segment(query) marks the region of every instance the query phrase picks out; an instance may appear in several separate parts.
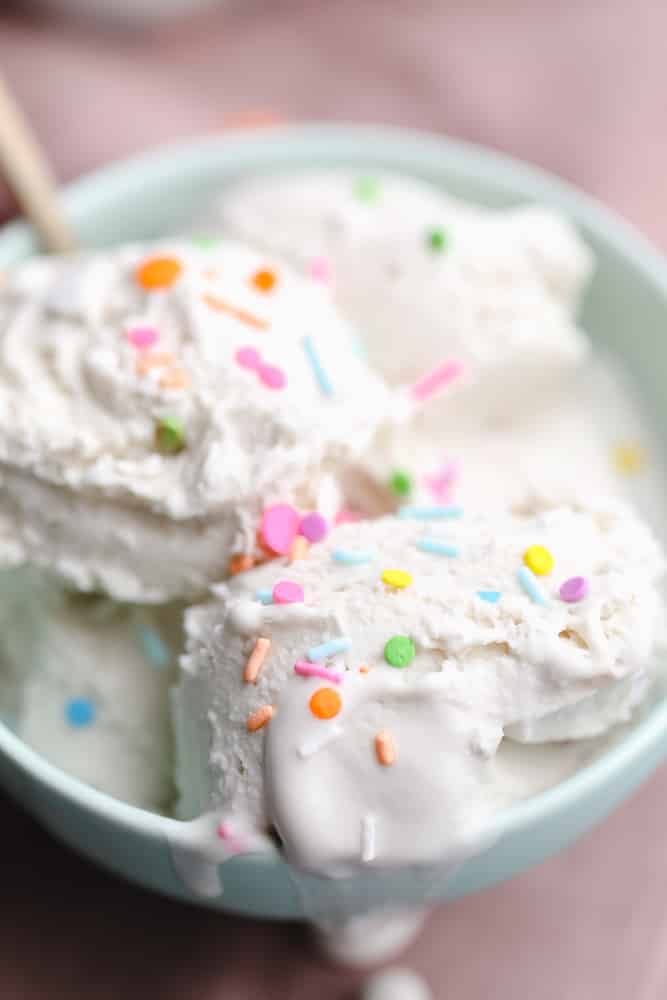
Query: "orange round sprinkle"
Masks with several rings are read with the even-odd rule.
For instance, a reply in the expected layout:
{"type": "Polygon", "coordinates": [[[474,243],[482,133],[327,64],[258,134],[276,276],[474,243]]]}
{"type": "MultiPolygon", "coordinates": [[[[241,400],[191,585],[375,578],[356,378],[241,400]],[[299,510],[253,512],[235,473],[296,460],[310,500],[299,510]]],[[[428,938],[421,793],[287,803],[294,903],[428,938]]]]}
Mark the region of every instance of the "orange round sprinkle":
{"type": "Polygon", "coordinates": [[[229,571],[230,575],[237,575],[240,573],[250,570],[255,564],[255,560],[251,555],[245,554],[239,554],[231,558],[229,562],[229,571]]]}
{"type": "Polygon", "coordinates": [[[160,290],[168,288],[176,282],[182,273],[183,268],[181,263],[176,257],[158,256],[147,260],[138,267],[136,274],[137,281],[146,291],[160,290]]]}
{"type": "Polygon", "coordinates": [[[370,672],[370,668],[367,664],[363,664],[359,666],[359,673],[364,674],[366,674],[370,672]]]}
{"type": "Polygon", "coordinates": [[[342,705],[342,699],[339,693],[335,689],[328,687],[324,687],[317,690],[312,696],[309,703],[311,711],[316,717],[323,720],[327,720],[335,717],[341,711],[342,705]]]}
{"type": "Polygon", "coordinates": [[[257,290],[266,293],[271,292],[275,287],[277,283],[277,275],[271,269],[263,269],[256,272],[252,278],[252,283],[257,290]]]}

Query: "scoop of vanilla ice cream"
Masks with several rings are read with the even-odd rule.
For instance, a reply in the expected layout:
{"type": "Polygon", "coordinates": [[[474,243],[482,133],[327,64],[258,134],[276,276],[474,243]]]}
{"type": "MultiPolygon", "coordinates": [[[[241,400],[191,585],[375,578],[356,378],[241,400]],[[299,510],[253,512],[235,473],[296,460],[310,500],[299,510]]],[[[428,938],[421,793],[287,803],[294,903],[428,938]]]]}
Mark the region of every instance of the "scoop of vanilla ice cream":
{"type": "Polygon", "coordinates": [[[0,646],[0,713],[24,742],[67,773],[123,801],[154,811],[165,812],[173,802],[173,751],[168,698],[181,641],[181,609],[171,605],[157,609],[115,604],[107,599],[71,593],[32,570],[3,573],[1,616],[5,619],[13,612],[13,621],[0,646]],[[10,587],[21,597],[7,601],[10,587]]]}
{"type": "Polygon", "coordinates": [[[345,170],[310,171],[246,180],[224,194],[213,214],[220,230],[282,254],[320,278],[330,279],[341,311],[359,326],[370,363],[393,385],[417,380],[450,358],[465,362],[466,372],[458,384],[424,413],[425,424],[432,432],[446,415],[474,421],[511,416],[543,402],[587,354],[588,345],[571,318],[592,268],[592,256],[569,223],[548,210],[531,206],[491,212],[459,202],[422,180],[375,172],[365,176],[345,170]]]}
{"type": "Polygon", "coordinates": [[[202,593],[210,582],[225,576],[230,555],[253,552],[257,525],[264,506],[280,501],[307,508],[316,505],[323,480],[359,452],[390,409],[390,395],[357,354],[353,335],[332,304],[327,291],[259,253],[228,241],[214,246],[176,242],[107,250],[71,258],[42,258],[23,264],[10,274],[0,293],[0,558],[7,562],[35,562],[54,570],[81,590],[101,590],[122,601],[157,602],[202,593]]]}
{"type": "MultiPolygon", "coordinates": [[[[628,715],[628,701],[653,670],[655,648],[661,634],[663,557],[649,530],[631,511],[608,501],[585,506],[541,507],[534,512],[483,515],[452,507],[404,508],[401,516],[341,527],[300,563],[274,562],[218,588],[218,600],[186,612],[187,643],[174,705],[181,814],[191,816],[213,809],[278,831],[289,857],[301,867],[338,873],[360,864],[406,864],[438,858],[481,836],[495,810],[496,754],[505,733],[526,740],[571,739],[609,726],[628,715]],[[565,600],[560,587],[582,577],[580,599],[565,600]],[[251,666],[261,645],[264,662],[254,681],[251,666]]],[[[513,796],[521,797],[521,781],[515,782],[513,796]]]]}

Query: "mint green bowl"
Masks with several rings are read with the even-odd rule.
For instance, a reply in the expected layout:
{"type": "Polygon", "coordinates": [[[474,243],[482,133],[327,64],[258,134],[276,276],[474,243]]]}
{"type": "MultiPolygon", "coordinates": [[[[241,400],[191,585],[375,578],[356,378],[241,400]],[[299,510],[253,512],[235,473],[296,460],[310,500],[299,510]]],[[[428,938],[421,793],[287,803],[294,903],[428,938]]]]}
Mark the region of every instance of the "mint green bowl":
{"type": "MultiPolygon", "coordinates": [[[[206,140],[108,167],[68,187],[64,198],[68,212],[84,244],[101,245],[159,235],[186,226],[223,184],[251,171],[311,165],[379,166],[404,171],[437,183],[455,195],[492,207],[536,200],[560,209],[576,222],[598,257],[598,269],[585,305],[584,325],[596,340],[613,348],[640,380],[650,412],[659,430],[667,423],[667,401],[662,390],[667,383],[667,267],[656,251],[639,235],[594,201],[544,173],[480,149],[425,134],[374,127],[310,126],[206,140]]],[[[601,820],[634,791],[661,762],[667,749],[667,703],[661,700],[615,748],[562,784],[501,814],[490,832],[490,847],[452,874],[443,868],[421,873],[403,870],[334,883],[319,878],[296,876],[279,855],[237,857],[220,867],[225,892],[205,905],[262,917],[320,919],[363,911],[373,904],[421,904],[427,899],[453,898],[488,887],[519,872],[562,849],[601,820]]],[[[65,775],[23,744],[10,730],[0,725],[0,782],[57,837],[124,877],[165,894],[187,900],[201,902],[183,885],[174,868],[170,843],[178,837],[179,823],[123,804],[65,775]]],[[[15,223],[0,233],[0,267],[5,267],[36,249],[27,227],[15,223]]]]}

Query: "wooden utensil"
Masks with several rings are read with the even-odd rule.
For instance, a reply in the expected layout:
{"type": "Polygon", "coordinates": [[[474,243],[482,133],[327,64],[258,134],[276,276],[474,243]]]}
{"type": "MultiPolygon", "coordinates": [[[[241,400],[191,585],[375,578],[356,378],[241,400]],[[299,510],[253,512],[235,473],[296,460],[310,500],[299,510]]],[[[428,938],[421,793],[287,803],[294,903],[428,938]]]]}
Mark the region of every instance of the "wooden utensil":
{"type": "Polygon", "coordinates": [[[0,75],[0,170],[17,199],[22,209],[39,234],[45,249],[51,252],[67,252],[76,248],[76,241],[59,204],[56,182],[49,163],[23,113],[2,77],[0,75]]]}

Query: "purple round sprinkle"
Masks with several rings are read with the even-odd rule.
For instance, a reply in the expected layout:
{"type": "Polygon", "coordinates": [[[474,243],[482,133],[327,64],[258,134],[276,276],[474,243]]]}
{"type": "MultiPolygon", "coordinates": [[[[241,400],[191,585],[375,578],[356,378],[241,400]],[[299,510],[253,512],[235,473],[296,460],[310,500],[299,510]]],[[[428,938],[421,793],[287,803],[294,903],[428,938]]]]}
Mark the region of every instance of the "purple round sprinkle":
{"type": "Polygon", "coordinates": [[[309,542],[314,543],[322,541],[326,536],[328,532],[328,522],[319,512],[314,512],[306,515],[302,518],[299,527],[299,533],[305,537],[309,542]]]}
{"type": "Polygon", "coordinates": [[[589,582],[587,578],[580,576],[575,576],[567,580],[561,585],[559,593],[562,600],[569,603],[574,603],[584,599],[587,595],[589,590],[589,582]]]}

